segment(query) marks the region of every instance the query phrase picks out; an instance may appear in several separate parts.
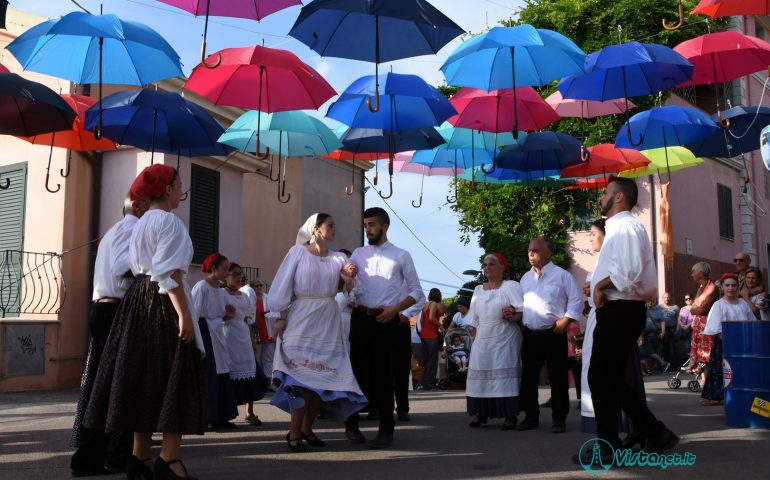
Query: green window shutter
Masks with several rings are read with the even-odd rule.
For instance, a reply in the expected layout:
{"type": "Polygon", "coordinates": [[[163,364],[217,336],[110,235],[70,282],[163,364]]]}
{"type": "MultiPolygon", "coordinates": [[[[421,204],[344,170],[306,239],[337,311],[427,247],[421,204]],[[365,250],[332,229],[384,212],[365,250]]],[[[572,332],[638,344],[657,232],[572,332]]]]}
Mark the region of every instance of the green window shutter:
{"type": "Polygon", "coordinates": [[[206,256],[213,252],[218,251],[220,179],[220,172],[194,164],[191,169],[190,211],[190,234],[194,249],[193,263],[201,263],[206,256]]]}
{"type": "Polygon", "coordinates": [[[718,207],[719,215],[719,233],[720,237],[728,239],[734,239],[732,197],[732,193],[730,188],[721,184],[717,184],[718,207]]]}
{"type": "Polygon", "coordinates": [[[21,252],[23,248],[26,189],[27,162],[12,165],[0,166],[0,185],[4,185],[7,178],[10,182],[9,188],[5,190],[0,190],[0,318],[8,316],[15,316],[19,314],[20,304],[21,252]]]}

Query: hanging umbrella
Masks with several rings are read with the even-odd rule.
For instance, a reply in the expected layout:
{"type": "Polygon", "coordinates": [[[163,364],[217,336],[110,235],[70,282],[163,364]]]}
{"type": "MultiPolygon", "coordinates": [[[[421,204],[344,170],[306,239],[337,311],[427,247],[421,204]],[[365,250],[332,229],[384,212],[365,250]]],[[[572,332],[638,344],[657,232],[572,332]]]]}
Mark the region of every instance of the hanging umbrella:
{"type": "Polygon", "coordinates": [[[601,116],[621,114],[627,112],[626,105],[628,109],[636,108],[636,105],[625,99],[614,99],[603,101],[568,99],[563,98],[561,92],[557,90],[544,100],[556,111],[560,117],[564,118],[568,117],[589,119],[601,116]]]}
{"type": "Polygon", "coordinates": [[[21,138],[33,144],[51,146],[46,176],[45,189],[51,193],[56,193],[61,189],[59,184],[54,191],[49,185],[51,160],[54,147],[69,149],[66,168],[61,170],[61,176],[65,178],[69,176],[72,150],[79,151],[93,151],[116,150],[116,143],[106,138],[96,139],[93,132],[84,129],[86,111],[96,103],[95,99],[86,96],[71,94],[60,95],[77,115],[72,126],[69,130],[40,134],[21,138]]]}
{"type": "Polygon", "coordinates": [[[659,175],[663,173],[669,173],[696,166],[702,164],[703,160],[694,156],[693,153],[684,147],[675,146],[666,148],[658,148],[647,150],[640,152],[651,161],[646,167],[627,170],[619,173],[618,177],[635,178],[652,175],[659,175]]]}
{"type": "MultiPolygon", "coordinates": [[[[130,145],[151,152],[153,161],[155,152],[170,153],[189,157],[200,156],[225,156],[230,152],[226,147],[216,142],[225,129],[205,109],[196,104],[186,100],[180,94],[147,89],[135,91],[119,92],[105,98],[102,103],[104,136],[122,145],[130,145]]],[[[98,123],[99,105],[95,105],[86,112],[85,129],[94,130],[98,123]]]]}
{"type": "Polygon", "coordinates": [[[292,194],[287,195],[285,191],[286,177],[286,159],[282,161],[282,157],[313,155],[330,152],[341,148],[342,144],[335,134],[321,121],[301,111],[267,113],[255,111],[249,111],[239,117],[220,137],[218,141],[242,151],[258,153],[260,147],[256,136],[261,135],[262,147],[278,151],[278,177],[270,180],[278,182],[278,200],[282,203],[289,203],[292,194]]]}
{"type": "MultiPolygon", "coordinates": [[[[417,56],[434,54],[456,37],[465,33],[463,29],[457,25],[426,0],[314,0],[302,8],[299,17],[288,34],[305,44],[322,56],[375,62],[375,80],[378,76],[379,63],[417,56]]],[[[369,109],[375,113],[379,108],[379,86],[375,84],[374,103],[368,102],[369,109]]]]}
{"type": "MultiPolygon", "coordinates": [[[[183,75],[179,56],[174,50],[157,32],[140,23],[123,20],[112,14],[94,15],[82,12],[72,12],[57,20],[47,21],[28,29],[6,47],[21,64],[24,69],[69,80],[78,84],[99,84],[99,100],[102,101],[102,83],[143,86],[160,80],[183,75]]],[[[98,128],[95,136],[100,137],[101,133],[98,128]]]]}
{"type": "MultiPolygon", "coordinates": [[[[679,54],[666,46],[655,44],[643,44],[635,41],[622,44],[608,46],[585,57],[585,74],[564,78],[556,85],[564,98],[601,101],[647,95],[667,89],[692,78],[693,65],[679,54]]],[[[627,123],[627,132],[630,144],[637,147],[641,142],[633,142],[630,127],[627,123]]]]}
{"type": "Polygon", "coordinates": [[[558,175],[562,169],[574,165],[579,164],[583,156],[583,148],[580,142],[572,136],[559,132],[537,132],[529,134],[518,144],[505,147],[497,158],[497,162],[500,167],[531,173],[540,172],[539,176],[535,174],[531,176],[532,179],[543,178],[553,175],[558,175]]]}
{"type": "Polygon", "coordinates": [[[599,189],[603,189],[607,187],[608,182],[608,178],[604,177],[597,177],[599,178],[581,179],[576,179],[576,183],[572,185],[565,187],[569,190],[580,190],[599,189]]]}
{"type": "Polygon", "coordinates": [[[201,52],[201,63],[214,69],[221,61],[221,56],[215,65],[210,65],[205,62],[206,56],[206,45],[209,16],[215,16],[236,18],[253,19],[260,21],[265,17],[281,10],[297,5],[302,5],[301,0],[157,0],[163,3],[168,4],[189,12],[196,16],[205,16],[204,29],[201,52]]]}
{"type": "Polygon", "coordinates": [[[708,138],[718,129],[717,125],[705,114],[692,107],[670,106],[656,107],[636,114],[628,120],[624,126],[626,130],[632,129],[641,133],[641,144],[632,144],[622,126],[616,137],[615,145],[620,148],[630,148],[641,150],[672,146],[680,146],[708,138]]]}
{"type": "Polygon", "coordinates": [[[473,170],[467,170],[457,178],[475,183],[477,182],[496,185],[515,184],[522,184],[527,186],[552,188],[564,186],[572,182],[559,179],[558,174],[558,170],[548,170],[542,171],[537,174],[531,172],[499,167],[494,172],[487,174],[480,167],[473,170]]]}
{"type": "MultiPolygon", "coordinates": [[[[209,69],[200,65],[195,68],[185,84],[184,88],[200,95],[215,104],[237,107],[269,113],[283,111],[310,109],[316,109],[336,94],[333,88],[314,70],[289,51],[256,46],[224,49],[215,54],[222,62],[216,69],[209,69]]],[[[267,154],[257,157],[263,160],[267,158],[267,154]]],[[[259,124],[256,131],[261,132],[259,124]]]]}
{"type": "MultiPolygon", "coordinates": [[[[417,152],[403,152],[396,154],[394,161],[394,167],[396,171],[401,172],[421,174],[422,176],[421,180],[420,195],[418,203],[412,202],[413,208],[420,208],[422,205],[424,185],[424,176],[454,176],[455,180],[455,188],[457,183],[457,175],[465,171],[461,168],[443,167],[431,167],[418,163],[412,162],[412,157],[417,152]]],[[[447,202],[452,203],[456,202],[456,192],[454,200],[447,196],[447,202]]]]}
{"type": "MultiPolygon", "coordinates": [[[[14,135],[26,137],[56,131],[69,130],[72,126],[77,115],[70,106],[57,94],[49,88],[41,84],[27,80],[15,74],[9,73],[0,73],[0,134],[14,135]]],[[[10,179],[6,178],[0,186],[0,190],[7,190],[10,186],[10,179]]]]}
{"type": "MultiPolygon", "coordinates": [[[[449,100],[459,113],[448,121],[456,127],[469,128],[494,132],[512,132],[515,123],[514,116],[514,110],[510,108],[514,93],[512,89],[497,90],[490,92],[466,87],[461,89],[449,100]]],[[[518,115],[518,129],[531,131],[540,130],[559,120],[559,116],[549,104],[531,87],[518,87],[516,94],[517,98],[516,102],[518,115]]]]}
{"type": "Polygon", "coordinates": [[[611,144],[599,144],[588,148],[587,160],[579,164],[565,168],[561,171],[560,178],[590,177],[597,175],[601,175],[606,178],[607,174],[617,173],[626,170],[645,167],[651,162],[638,151],[631,149],[617,148],[611,144]]]}
{"type": "MultiPolygon", "coordinates": [[[[411,158],[412,163],[422,164],[431,168],[448,168],[454,171],[471,170],[475,169],[477,165],[490,164],[494,162],[494,151],[482,149],[462,148],[454,148],[447,145],[441,145],[430,150],[419,150],[414,153],[411,158]]],[[[455,191],[454,201],[448,197],[446,198],[449,203],[456,201],[457,196],[455,191]]],[[[455,181],[455,187],[458,185],[455,181]]]]}
{"type": "MultiPolygon", "coordinates": [[[[729,158],[760,149],[760,133],[765,126],[770,124],[770,108],[764,107],[751,107],[737,106],[720,113],[725,124],[729,124],[729,128],[716,130],[711,136],[704,139],[687,143],[686,145],[697,157],[714,157],[729,158]]],[[[711,120],[719,121],[718,115],[712,115],[711,120]]]]}
{"type": "Polygon", "coordinates": [[[378,78],[371,76],[364,76],[354,81],[328,109],[327,116],[353,128],[376,128],[388,130],[405,130],[439,125],[458,112],[442,93],[418,76],[388,73],[378,78]],[[381,108],[376,112],[370,112],[365,102],[375,91],[377,84],[382,85],[381,108]]]}
{"type": "Polygon", "coordinates": [[[538,29],[526,24],[513,27],[496,27],[463,43],[447,60],[441,68],[447,79],[448,84],[482,89],[488,91],[512,88],[511,104],[513,108],[513,125],[511,131],[515,137],[520,129],[518,119],[517,86],[541,86],[568,75],[583,73],[586,54],[569,39],[554,31],[538,29]]]}
{"type": "Polygon", "coordinates": [[[699,14],[708,16],[712,18],[749,15],[770,15],[770,0],[701,0],[699,4],[692,10],[691,15],[699,14]]]}
{"type": "Polygon", "coordinates": [[[491,132],[482,130],[455,127],[450,122],[444,122],[437,130],[446,141],[449,148],[458,149],[481,150],[487,150],[495,153],[499,148],[517,143],[527,136],[525,132],[519,132],[518,140],[514,138],[512,133],[506,132],[495,134],[491,132]]]}

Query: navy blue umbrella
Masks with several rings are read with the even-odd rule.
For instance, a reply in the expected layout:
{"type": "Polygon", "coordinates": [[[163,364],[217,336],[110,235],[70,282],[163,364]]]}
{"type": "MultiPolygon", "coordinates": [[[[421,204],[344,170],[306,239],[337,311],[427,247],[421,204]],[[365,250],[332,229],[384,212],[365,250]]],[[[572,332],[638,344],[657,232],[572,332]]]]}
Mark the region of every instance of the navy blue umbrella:
{"type": "Polygon", "coordinates": [[[505,147],[497,157],[497,163],[499,167],[528,173],[538,172],[529,179],[544,179],[567,167],[580,163],[582,159],[583,149],[581,142],[570,135],[559,132],[537,132],[529,134],[519,143],[505,147]]]}
{"type": "MultiPolygon", "coordinates": [[[[765,126],[770,125],[770,108],[764,107],[750,107],[738,106],[722,112],[722,121],[730,126],[726,129],[719,129],[707,138],[684,145],[698,157],[716,157],[729,158],[760,149],[760,132],[765,126]]],[[[717,115],[712,115],[711,119],[716,122],[718,119],[717,115]]]]}
{"type": "MultiPolygon", "coordinates": [[[[426,0],[314,0],[302,8],[299,16],[289,34],[323,56],[375,62],[375,76],[377,76],[379,63],[417,56],[434,54],[456,37],[466,32],[426,0]]],[[[375,112],[379,106],[378,86],[375,90],[375,105],[369,107],[375,112]]]]}
{"type": "MultiPolygon", "coordinates": [[[[130,145],[152,152],[171,153],[190,157],[199,156],[226,156],[230,150],[216,141],[226,130],[204,109],[175,93],[143,89],[138,91],[120,92],[106,97],[102,103],[103,120],[102,129],[103,135],[119,144],[130,145]]],[[[97,103],[86,112],[86,129],[93,130],[98,126],[99,104],[97,103]]]]}
{"type": "Polygon", "coordinates": [[[625,127],[641,133],[641,145],[631,145],[629,138],[623,131],[623,126],[616,137],[615,147],[620,148],[628,148],[642,150],[675,146],[681,146],[708,138],[719,128],[707,115],[692,107],[674,106],[656,107],[636,114],[627,121],[625,127]]]}

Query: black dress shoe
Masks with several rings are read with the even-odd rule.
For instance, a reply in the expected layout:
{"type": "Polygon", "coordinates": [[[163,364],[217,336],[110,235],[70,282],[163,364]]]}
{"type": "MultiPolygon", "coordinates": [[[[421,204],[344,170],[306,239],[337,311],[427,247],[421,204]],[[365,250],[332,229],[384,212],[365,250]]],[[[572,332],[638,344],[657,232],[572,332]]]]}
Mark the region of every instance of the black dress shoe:
{"type": "Polygon", "coordinates": [[[72,477],[85,477],[96,476],[109,475],[113,473],[102,466],[94,466],[96,467],[75,468],[71,468],[71,473],[72,477]]]}
{"type": "Polygon", "coordinates": [[[314,432],[308,433],[310,434],[301,433],[302,438],[308,445],[316,447],[323,447],[327,444],[317,436],[314,432]]]}
{"type": "Polygon", "coordinates": [[[566,431],[566,426],[564,422],[554,422],[552,426],[552,433],[565,433],[566,431]]]}
{"type": "Polygon", "coordinates": [[[406,422],[411,421],[410,416],[408,412],[397,412],[397,417],[399,421],[406,422]]]}
{"type": "Polygon", "coordinates": [[[154,477],[154,472],[147,466],[147,462],[152,458],[140,459],[132,454],[128,457],[125,468],[126,475],[128,480],[152,480],[154,477]]]}
{"type": "Polygon", "coordinates": [[[651,436],[647,439],[645,451],[653,453],[661,453],[674,447],[679,441],[679,437],[670,430],[664,427],[662,431],[656,435],[651,436]]]}
{"type": "Polygon", "coordinates": [[[379,432],[373,440],[368,443],[368,447],[372,449],[385,449],[391,447],[393,443],[393,433],[385,433],[379,432]]]}
{"type": "Polygon", "coordinates": [[[289,450],[296,453],[303,452],[307,452],[307,446],[303,442],[302,437],[298,438],[290,438],[290,433],[287,433],[286,440],[289,450]]]}
{"type": "Polygon", "coordinates": [[[196,479],[188,475],[186,468],[180,459],[173,460],[168,462],[164,461],[161,457],[158,457],[155,462],[154,467],[154,480],[174,480],[181,479],[196,480],[196,479]],[[169,466],[176,463],[179,463],[184,471],[185,476],[180,476],[173,471],[169,466]]]}
{"type": "Polygon", "coordinates": [[[351,443],[357,444],[361,444],[366,443],[366,438],[362,433],[359,428],[351,427],[350,428],[346,428],[345,433],[346,436],[351,443]]]}
{"type": "Polygon", "coordinates": [[[517,429],[521,431],[537,429],[539,425],[539,418],[534,416],[527,415],[522,422],[518,424],[517,429]]]}

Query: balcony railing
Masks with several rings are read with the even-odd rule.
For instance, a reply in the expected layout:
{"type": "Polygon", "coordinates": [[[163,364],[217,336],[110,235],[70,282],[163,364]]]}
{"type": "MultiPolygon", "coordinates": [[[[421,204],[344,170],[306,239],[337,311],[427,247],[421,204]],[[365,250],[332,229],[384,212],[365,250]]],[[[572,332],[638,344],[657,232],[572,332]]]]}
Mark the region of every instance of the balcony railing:
{"type": "Polygon", "coordinates": [[[58,314],[66,296],[66,285],[61,273],[62,263],[62,256],[54,253],[48,253],[28,252],[16,250],[0,250],[0,318],[15,317],[24,314],[58,314]]]}

